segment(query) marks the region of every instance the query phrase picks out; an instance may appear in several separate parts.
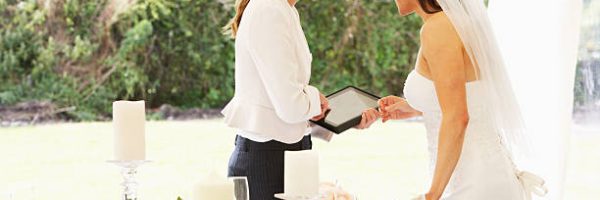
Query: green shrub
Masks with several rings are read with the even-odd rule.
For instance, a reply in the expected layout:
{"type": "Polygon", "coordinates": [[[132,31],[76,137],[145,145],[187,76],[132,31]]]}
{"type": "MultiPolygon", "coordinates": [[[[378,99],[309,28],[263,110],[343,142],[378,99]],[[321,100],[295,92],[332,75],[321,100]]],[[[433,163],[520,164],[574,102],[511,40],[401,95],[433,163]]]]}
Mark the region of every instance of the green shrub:
{"type": "MultiPolygon", "coordinates": [[[[119,9],[109,9],[116,3],[111,0],[54,0],[46,7],[39,1],[0,0],[0,12],[4,17],[0,19],[0,104],[10,104],[30,100],[49,100],[62,107],[76,106],[77,110],[71,113],[74,119],[85,120],[105,119],[110,116],[111,102],[118,99],[145,99],[154,108],[166,103],[181,107],[219,108],[225,105],[234,93],[234,56],[233,41],[221,33],[221,28],[234,13],[233,9],[215,0],[139,0],[133,5],[119,5],[119,9]]],[[[312,83],[327,93],[347,85],[356,85],[382,95],[400,93],[404,79],[414,63],[418,46],[418,28],[421,22],[416,16],[402,18],[398,15],[394,4],[389,2],[348,0],[333,1],[305,0],[297,4],[314,59],[312,83]]]]}
{"type": "Polygon", "coordinates": [[[301,14],[306,35],[314,57],[312,83],[316,84],[326,92],[331,92],[347,85],[356,85],[381,95],[400,94],[406,76],[413,67],[418,47],[418,30],[422,21],[416,16],[400,17],[394,4],[389,2],[378,1],[370,2],[349,0],[332,2],[315,0],[308,3],[299,3],[298,8],[301,14]]]}

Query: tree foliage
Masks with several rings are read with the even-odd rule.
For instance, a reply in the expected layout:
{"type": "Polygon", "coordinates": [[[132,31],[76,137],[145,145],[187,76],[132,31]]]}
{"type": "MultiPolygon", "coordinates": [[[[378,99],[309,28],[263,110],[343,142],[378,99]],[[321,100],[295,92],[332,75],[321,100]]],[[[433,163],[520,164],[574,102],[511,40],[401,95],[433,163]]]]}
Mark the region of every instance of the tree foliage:
{"type": "MultiPolygon", "coordinates": [[[[146,99],[152,108],[167,103],[181,107],[220,108],[232,97],[234,90],[234,56],[233,41],[221,33],[221,29],[234,13],[234,9],[216,0],[26,0],[0,0],[0,66],[0,104],[8,105],[27,100],[48,100],[61,106],[76,106],[77,110],[71,113],[74,118],[82,120],[96,120],[109,116],[112,101],[119,99],[146,99]]],[[[415,60],[418,46],[418,28],[421,22],[416,16],[400,17],[393,3],[380,1],[341,0],[337,1],[303,0],[297,6],[302,18],[304,28],[313,56],[312,83],[327,93],[347,85],[355,85],[383,95],[400,93],[405,78],[415,60]]]]}

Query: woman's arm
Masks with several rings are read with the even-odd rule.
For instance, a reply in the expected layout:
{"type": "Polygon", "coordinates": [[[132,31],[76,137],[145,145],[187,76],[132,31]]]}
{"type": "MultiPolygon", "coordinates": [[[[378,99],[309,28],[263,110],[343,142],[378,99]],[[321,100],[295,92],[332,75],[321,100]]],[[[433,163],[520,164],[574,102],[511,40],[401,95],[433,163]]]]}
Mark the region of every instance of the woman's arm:
{"type": "Polygon", "coordinates": [[[465,135],[465,131],[469,121],[469,117],[467,108],[466,91],[465,85],[467,80],[465,70],[465,64],[463,58],[463,46],[461,41],[453,26],[447,18],[440,18],[440,20],[434,21],[424,26],[422,34],[422,43],[424,55],[429,67],[432,81],[433,80],[440,105],[442,113],[442,118],[441,127],[439,133],[437,159],[432,184],[430,189],[426,196],[428,200],[432,199],[436,200],[440,198],[448,183],[453,173],[461,155],[465,135]]]}
{"type": "Polygon", "coordinates": [[[319,90],[312,86],[299,82],[297,77],[301,67],[295,52],[296,45],[296,40],[292,31],[296,30],[289,25],[289,16],[276,6],[267,6],[256,9],[249,21],[241,21],[248,24],[249,33],[247,42],[249,53],[256,65],[258,73],[265,87],[267,94],[273,105],[275,111],[279,118],[288,123],[299,123],[320,115],[322,112],[322,101],[319,90]]]}

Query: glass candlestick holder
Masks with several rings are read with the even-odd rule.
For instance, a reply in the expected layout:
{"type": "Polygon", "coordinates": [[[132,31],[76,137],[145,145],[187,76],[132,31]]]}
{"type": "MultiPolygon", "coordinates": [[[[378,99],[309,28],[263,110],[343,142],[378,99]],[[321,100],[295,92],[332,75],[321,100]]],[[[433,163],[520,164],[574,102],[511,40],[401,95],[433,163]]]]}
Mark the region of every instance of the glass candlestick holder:
{"type": "Polygon", "coordinates": [[[123,188],[123,192],[121,196],[121,200],[139,200],[137,190],[139,184],[136,180],[137,168],[143,164],[150,162],[146,160],[126,160],[122,161],[116,160],[111,160],[106,162],[116,165],[121,168],[121,174],[123,178],[123,182],[120,184],[123,188]]]}

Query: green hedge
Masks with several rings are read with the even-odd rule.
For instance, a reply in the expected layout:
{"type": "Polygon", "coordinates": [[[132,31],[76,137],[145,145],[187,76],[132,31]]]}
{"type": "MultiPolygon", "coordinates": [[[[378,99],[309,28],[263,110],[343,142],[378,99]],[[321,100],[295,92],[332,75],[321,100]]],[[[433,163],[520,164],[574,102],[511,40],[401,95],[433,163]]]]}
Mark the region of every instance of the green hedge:
{"type": "MultiPolygon", "coordinates": [[[[77,120],[97,120],[109,116],[112,102],[117,99],[146,99],[152,108],[166,103],[181,107],[220,108],[233,96],[234,60],[233,41],[221,34],[221,28],[233,14],[233,9],[215,0],[138,0],[134,5],[124,5],[112,0],[46,0],[51,2],[32,0],[0,0],[0,104],[7,105],[30,100],[48,100],[60,106],[76,106],[77,110],[70,114],[77,120]]],[[[415,60],[418,44],[418,28],[421,22],[416,16],[401,18],[392,2],[349,0],[328,1],[318,0],[302,0],[297,5],[314,58],[312,83],[327,93],[346,85],[356,85],[382,95],[399,94],[406,76],[415,60]]]]}

